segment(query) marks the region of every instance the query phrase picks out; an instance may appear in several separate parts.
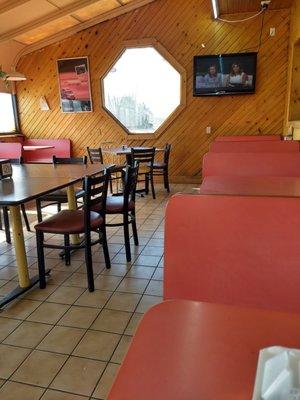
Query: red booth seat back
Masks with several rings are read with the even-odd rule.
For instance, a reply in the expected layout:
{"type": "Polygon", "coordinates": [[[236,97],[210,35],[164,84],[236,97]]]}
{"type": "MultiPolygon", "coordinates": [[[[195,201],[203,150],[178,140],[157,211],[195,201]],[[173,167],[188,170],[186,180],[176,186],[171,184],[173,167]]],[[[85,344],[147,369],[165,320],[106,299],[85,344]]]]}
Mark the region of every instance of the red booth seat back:
{"type": "Polygon", "coordinates": [[[262,141],[279,141],[281,140],[281,136],[279,135],[248,135],[240,136],[234,135],[236,136],[220,136],[215,139],[215,141],[262,141]]]}
{"type": "Polygon", "coordinates": [[[22,147],[21,143],[0,143],[0,158],[3,159],[16,159],[21,157],[22,155],[22,147]]]}
{"type": "Polygon", "coordinates": [[[300,177],[300,153],[215,153],[206,153],[203,158],[203,167],[202,172],[203,178],[209,176],[267,176],[290,177],[300,177]]]}
{"type": "Polygon", "coordinates": [[[300,253],[299,238],[300,216],[300,202],[298,198],[262,197],[216,196],[178,195],[172,198],[167,206],[165,236],[165,252],[164,299],[184,299],[256,307],[300,313],[300,253]]]}
{"type": "Polygon", "coordinates": [[[71,141],[67,139],[26,139],[23,144],[25,146],[53,146],[53,148],[33,151],[24,151],[24,161],[28,163],[51,163],[53,155],[60,158],[64,158],[71,157],[71,141]]]}
{"type": "Polygon", "coordinates": [[[210,152],[227,153],[243,153],[247,152],[252,153],[256,152],[267,153],[265,152],[273,153],[277,153],[292,152],[299,153],[299,141],[255,141],[251,142],[243,141],[227,142],[217,141],[210,144],[210,152]]]}

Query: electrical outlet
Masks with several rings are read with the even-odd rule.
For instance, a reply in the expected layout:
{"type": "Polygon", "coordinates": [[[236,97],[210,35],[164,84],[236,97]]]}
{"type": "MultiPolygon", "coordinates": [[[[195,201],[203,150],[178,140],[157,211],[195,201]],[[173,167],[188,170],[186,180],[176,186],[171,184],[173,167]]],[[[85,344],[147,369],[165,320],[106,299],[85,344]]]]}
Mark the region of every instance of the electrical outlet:
{"type": "Polygon", "coordinates": [[[212,129],[211,126],[207,126],[206,129],[206,134],[211,134],[212,133],[212,129]]]}
{"type": "Polygon", "coordinates": [[[273,37],[276,35],[276,29],[277,28],[273,27],[271,28],[270,29],[270,36],[273,37]]]}

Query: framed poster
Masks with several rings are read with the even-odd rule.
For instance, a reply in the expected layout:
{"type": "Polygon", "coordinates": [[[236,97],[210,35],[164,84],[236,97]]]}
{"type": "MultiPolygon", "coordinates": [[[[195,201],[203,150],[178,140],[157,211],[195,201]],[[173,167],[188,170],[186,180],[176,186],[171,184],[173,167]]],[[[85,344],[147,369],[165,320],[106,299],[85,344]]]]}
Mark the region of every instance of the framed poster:
{"type": "Polygon", "coordinates": [[[88,57],[78,57],[76,58],[70,58],[57,60],[58,77],[59,81],[60,94],[61,110],[65,113],[71,113],[92,112],[92,101],[90,83],[89,68],[88,57]]]}

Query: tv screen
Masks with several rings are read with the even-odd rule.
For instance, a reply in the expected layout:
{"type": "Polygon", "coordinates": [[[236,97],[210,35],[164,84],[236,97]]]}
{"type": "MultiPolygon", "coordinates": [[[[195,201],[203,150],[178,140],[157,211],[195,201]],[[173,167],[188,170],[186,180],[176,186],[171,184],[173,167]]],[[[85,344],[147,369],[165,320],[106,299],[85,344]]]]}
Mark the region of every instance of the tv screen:
{"type": "Polygon", "coordinates": [[[250,93],[255,93],[256,71],[257,53],[239,53],[237,54],[228,54],[205,56],[196,56],[194,59],[194,96],[222,95],[226,95],[250,93]]]}

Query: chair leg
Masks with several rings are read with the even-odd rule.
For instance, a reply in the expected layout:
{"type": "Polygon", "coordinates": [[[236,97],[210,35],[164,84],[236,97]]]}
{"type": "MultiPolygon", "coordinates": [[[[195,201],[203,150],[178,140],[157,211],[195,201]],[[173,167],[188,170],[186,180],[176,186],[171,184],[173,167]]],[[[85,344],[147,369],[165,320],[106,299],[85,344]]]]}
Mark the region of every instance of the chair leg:
{"type": "Polygon", "coordinates": [[[46,287],[46,280],[45,265],[44,250],[43,243],[44,239],[44,235],[43,232],[36,231],[36,235],[37,247],[38,263],[40,288],[43,289],[46,287]]]}
{"type": "Polygon", "coordinates": [[[29,232],[31,231],[30,226],[27,215],[26,211],[25,204],[21,204],[21,209],[23,217],[26,227],[27,231],[29,232]]]}
{"type": "Polygon", "coordinates": [[[135,245],[138,246],[139,244],[137,229],[136,222],[136,218],[135,211],[133,211],[131,212],[132,218],[132,228],[134,240],[135,245]]]}
{"type": "Polygon", "coordinates": [[[59,201],[57,204],[57,212],[60,212],[61,210],[61,204],[59,201]]]}
{"type": "Polygon", "coordinates": [[[87,274],[88,288],[90,292],[94,292],[94,280],[93,267],[92,260],[91,241],[91,237],[90,232],[89,232],[85,234],[85,258],[87,274]]]}
{"type": "Polygon", "coordinates": [[[149,175],[147,174],[145,174],[145,194],[148,195],[149,191],[149,175]]]}
{"type": "Polygon", "coordinates": [[[156,199],[154,184],[154,177],[152,173],[150,175],[151,187],[152,191],[152,195],[153,199],[156,199]]]}
{"type": "Polygon", "coordinates": [[[3,207],[1,207],[0,210],[0,230],[3,230],[2,216],[1,209],[3,212],[3,207]]]}
{"type": "Polygon", "coordinates": [[[127,213],[123,215],[123,219],[124,227],[123,225],[124,231],[124,238],[125,242],[126,258],[127,262],[131,262],[131,253],[130,244],[129,225],[128,215],[127,213]]]}
{"type": "Polygon", "coordinates": [[[103,223],[103,226],[101,230],[100,235],[102,232],[101,241],[102,245],[105,259],[106,268],[109,269],[111,268],[110,258],[109,253],[108,246],[107,242],[106,229],[105,225],[103,223]]]}
{"type": "Polygon", "coordinates": [[[170,191],[169,182],[168,171],[166,168],[164,171],[164,185],[166,190],[167,188],[168,194],[170,191]]]}
{"type": "Polygon", "coordinates": [[[3,207],[3,218],[5,233],[6,237],[6,241],[7,243],[11,243],[10,225],[9,220],[8,208],[7,207],[3,207]]]}
{"type": "Polygon", "coordinates": [[[113,183],[111,178],[110,177],[109,181],[110,191],[112,195],[113,193],[113,183]]]}
{"type": "Polygon", "coordinates": [[[41,200],[39,199],[36,200],[36,204],[37,218],[39,223],[42,222],[42,209],[41,200]]]}
{"type": "Polygon", "coordinates": [[[70,265],[70,258],[71,260],[70,253],[70,239],[69,235],[64,235],[64,244],[65,248],[64,252],[65,258],[65,265],[68,266],[70,265]]]}

